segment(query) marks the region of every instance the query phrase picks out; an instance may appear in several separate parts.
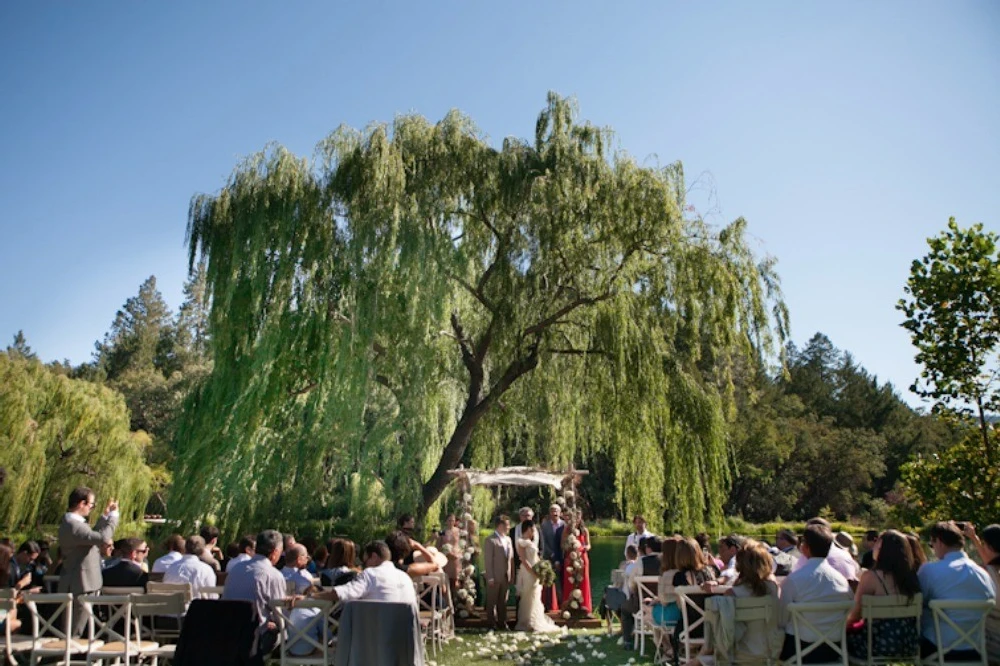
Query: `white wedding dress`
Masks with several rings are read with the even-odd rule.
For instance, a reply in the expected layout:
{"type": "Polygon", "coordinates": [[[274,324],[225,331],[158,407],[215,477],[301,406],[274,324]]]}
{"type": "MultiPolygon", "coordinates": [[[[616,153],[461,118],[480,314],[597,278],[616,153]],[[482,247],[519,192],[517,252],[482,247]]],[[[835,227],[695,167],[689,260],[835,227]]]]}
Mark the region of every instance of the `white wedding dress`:
{"type": "Polygon", "coordinates": [[[519,598],[516,630],[540,633],[560,632],[560,628],[556,624],[546,613],[541,598],[542,586],[534,576],[524,569],[523,563],[527,563],[532,568],[539,560],[538,550],[532,541],[520,539],[517,544],[522,560],[522,564],[517,571],[516,587],[519,598]]]}

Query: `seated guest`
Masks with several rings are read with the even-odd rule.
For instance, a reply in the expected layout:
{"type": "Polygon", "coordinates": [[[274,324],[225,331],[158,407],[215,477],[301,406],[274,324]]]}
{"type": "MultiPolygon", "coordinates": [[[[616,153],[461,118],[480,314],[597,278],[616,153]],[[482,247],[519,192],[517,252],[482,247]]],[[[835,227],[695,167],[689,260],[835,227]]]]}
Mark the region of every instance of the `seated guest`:
{"type": "MultiPolygon", "coordinates": [[[[14,557],[13,549],[5,543],[0,543],[0,589],[13,588],[16,594],[30,583],[30,574],[25,575],[20,579],[13,581],[11,574],[14,557]]],[[[21,624],[14,613],[8,614],[5,609],[0,609],[0,636],[6,631],[8,624],[12,634],[20,628],[21,624]]]]}
{"type": "Polygon", "coordinates": [[[281,533],[274,530],[265,530],[258,535],[255,544],[255,555],[249,560],[235,565],[229,572],[224,585],[223,600],[251,601],[254,605],[259,623],[258,654],[267,654],[274,647],[277,638],[276,625],[271,616],[270,601],[286,599],[286,582],[280,571],[275,566],[282,555],[283,542],[281,533]]]}
{"type": "Polygon", "coordinates": [[[256,537],[253,535],[246,535],[240,539],[238,546],[238,553],[226,564],[226,571],[229,572],[236,565],[242,562],[249,561],[255,555],[255,545],[256,537]]]}
{"type": "Polygon", "coordinates": [[[875,544],[879,537],[879,532],[875,530],[868,530],[865,534],[862,543],[863,552],[859,561],[861,569],[870,569],[874,568],[874,552],[875,544]]]}
{"type": "Polygon", "coordinates": [[[618,569],[624,571],[633,562],[637,560],[638,556],[638,551],[636,546],[630,545],[625,549],[625,559],[619,563],[618,569]]]}
{"type": "Polygon", "coordinates": [[[180,560],[169,567],[164,576],[163,582],[168,583],[181,584],[186,583],[190,584],[193,598],[199,598],[202,588],[215,586],[217,581],[216,572],[204,561],[204,552],[207,548],[204,538],[199,535],[193,535],[187,539],[185,546],[185,553],[180,560]]]}
{"type": "Polygon", "coordinates": [[[286,560],[285,556],[291,547],[297,544],[295,536],[287,532],[283,537],[283,550],[282,555],[279,559],[277,565],[276,565],[278,569],[283,569],[286,564],[286,560]]]}
{"type": "Polygon", "coordinates": [[[214,526],[206,525],[201,528],[200,533],[201,538],[205,540],[205,547],[200,559],[211,567],[216,572],[221,571],[220,559],[222,554],[218,546],[218,541],[220,534],[220,530],[214,526]]]}
{"type": "Polygon", "coordinates": [[[622,635],[626,649],[632,649],[633,643],[634,620],[633,616],[639,609],[638,576],[660,576],[660,556],[662,548],[662,541],[658,536],[641,537],[639,544],[639,551],[644,554],[632,565],[626,569],[625,578],[626,598],[621,607],[622,635]]]}
{"type": "Polygon", "coordinates": [[[989,664],[1000,664],[1000,525],[994,524],[984,528],[981,539],[976,533],[975,526],[969,522],[965,527],[964,533],[975,545],[987,572],[994,583],[994,587],[997,592],[997,600],[987,619],[986,626],[986,641],[989,664]]]}
{"type": "Polygon", "coordinates": [[[919,571],[920,567],[928,561],[927,556],[920,538],[917,534],[911,532],[905,534],[911,550],[914,560],[914,571],[919,571]]]}
{"type": "MultiPolygon", "coordinates": [[[[954,600],[996,600],[997,594],[989,574],[967,556],[963,549],[964,543],[963,533],[953,521],[936,523],[930,530],[930,542],[937,561],[925,563],[917,572],[925,605],[935,599],[954,600]]],[[[922,629],[921,652],[925,657],[937,651],[934,616],[928,607],[922,615],[922,629]]],[[[979,657],[975,646],[967,642],[962,642],[946,654],[946,659],[958,661],[978,661],[979,657]]],[[[976,612],[955,610],[944,613],[963,631],[969,632],[980,617],[976,612]]],[[[941,640],[948,646],[952,645],[959,637],[956,631],[946,622],[940,622],[941,640]]]]}
{"type": "Polygon", "coordinates": [[[743,542],[743,538],[736,535],[730,535],[719,540],[719,552],[721,561],[726,564],[718,577],[720,584],[727,585],[732,584],[738,576],[736,569],[736,555],[743,542]]]}
{"type": "Polygon", "coordinates": [[[118,563],[102,570],[102,586],[107,587],[145,587],[148,580],[148,574],[142,570],[142,563],[145,559],[148,552],[147,542],[135,537],[120,540],[117,551],[121,554],[118,563]]]}
{"type": "Polygon", "coordinates": [[[35,563],[41,550],[37,542],[29,540],[21,544],[10,564],[10,579],[15,582],[20,580],[27,576],[29,577],[29,582],[33,578],[35,569],[35,563]]]}
{"type": "MultiPolygon", "coordinates": [[[[826,603],[851,600],[851,590],[847,579],[833,567],[828,558],[829,553],[833,546],[833,536],[828,526],[820,524],[808,524],[805,530],[800,548],[805,561],[783,581],[780,594],[780,622],[785,628],[786,635],[780,658],[783,662],[792,659],[796,654],[795,630],[787,608],[789,604],[797,602],[826,603]]],[[[844,622],[844,615],[841,610],[834,613],[810,613],[806,616],[817,631],[825,632],[844,622]]],[[[842,660],[829,645],[822,644],[802,658],[804,663],[822,663],[842,660]]],[[[822,638],[810,627],[800,627],[800,641],[803,650],[822,638]]]]}
{"type": "Polygon", "coordinates": [[[296,594],[302,595],[315,584],[315,580],[306,568],[308,563],[309,557],[305,546],[301,544],[294,544],[285,555],[285,566],[281,572],[286,581],[292,581],[295,586],[295,590],[296,594]]]}
{"type": "Polygon", "coordinates": [[[677,561],[677,551],[681,539],[674,537],[665,537],[661,544],[661,571],[657,589],[658,603],[654,604],[652,611],[654,623],[659,626],[664,626],[674,624],[682,617],[674,595],[674,578],[678,571],[677,561]]]}
{"type": "Polygon", "coordinates": [[[185,538],[178,534],[173,534],[167,540],[165,546],[168,552],[164,555],[154,561],[151,573],[165,573],[170,566],[181,560],[184,553],[185,538]]]}
{"type": "Polygon", "coordinates": [[[377,543],[385,543],[390,551],[391,560],[398,569],[406,573],[412,578],[417,578],[437,571],[441,568],[435,560],[435,556],[416,540],[409,538],[403,531],[398,531],[389,535],[386,541],[377,543]],[[413,561],[413,554],[419,552],[423,557],[423,561],[419,562],[413,561]]]}
{"type": "MultiPolygon", "coordinates": [[[[874,543],[872,568],[862,573],[855,595],[855,604],[848,616],[848,647],[852,657],[863,660],[867,658],[867,630],[861,621],[863,598],[867,596],[880,596],[899,595],[907,597],[912,604],[915,595],[921,591],[913,561],[912,551],[906,537],[896,530],[888,530],[874,543]]],[[[919,638],[919,628],[914,618],[873,619],[872,630],[872,657],[910,657],[915,653],[919,638]]]]}
{"type": "Polygon", "coordinates": [[[309,572],[313,575],[318,583],[320,580],[320,572],[324,569],[329,558],[329,551],[327,546],[323,545],[314,549],[311,556],[308,568],[309,572]]]}
{"type": "Polygon", "coordinates": [[[655,535],[647,538],[640,543],[644,546],[640,550],[644,553],[640,559],[642,576],[659,576],[661,567],[660,556],[662,549],[662,539],[655,535]]]}
{"type": "Polygon", "coordinates": [[[695,539],[702,551],[703,557],[706,563],[714,569],[717,578],[726,565],[721,559],[715,557],[710,548],[711,542],[711,538],[708,533],[702,532],[696,535],[695,539]]]}
{"type": "Polygon", "coordinates": [[[113,542],[102,543],[98,548],[99,555],[101,559],[101,569],[111,568],[117,565],[121,559],[121,548],[124,543],[124,539],[120,539],[113,542]]]}
{"type": "Polygon", "coordinates": [[[348,539],[337,538],[331,542],[329,555],[326,561],[326,565],[321,574],[321,581],[324,586],[333,586],[343,584],[356,578],[360,571],[356,563],[356,546],[354,542],[348,539]]]}
{"type": "Polygon", "coordinates": [[[781,529],[776,535],[775,544],[778,552],[774,557],[776,575],[787,576],[793,569],[800,558],[801,554],[797,547],[798,539],[792,531],[787,529],[781,529]]]}
{"type": "MultiPolygon", "coordinates": [[[[365,569],[355,580],[336,587],[331,591],[314,594],[316,598],[338,601],[367,600],[411,604],[416,610],[417,600],[413,583],[410,576],[398,567],[388,545],[382,541],[373,541],[365,546],[363,553],[365,569]]],[[[401,536],[405,539],[405,534],[397,532],[401,536]]]]}
{"type": "MultiPolygon", "coordinates": [[[[846,580],[853,583],[857,583],[859,572],[859,567],[849,552],[838,546],[834,546],[830,550],[827,556],[829,563],[834,569],[842,574],[846,580]]],[[[808,520],[806,526],[817,525],[830,529],[830,523],[826,520],[819,517],[808,520]]],[[[793,570],[799,568],[805,564],[808,558],[804,556],[800,558],[793,570]]]]}
{"type": "MultiPolygon", "coordinates": [[[[725,591],[724,595],[738,598],[771,597],[777,607],[778,593],[778,586],[772,573],[774,564],[768,549],[764,544],[751,539],[746,539],[737,552],[735,565],[737,576],[732,587],[725,591]]],[[[772,616],[771,623],[763,619],[745,622],[742,631],[737,631],[738,638],[730,656],[741,662],[759,661],[770,662],[776,660],[782,648],[784,632],[777,622],[777,618],[772,616]]],[[[706,643],[701,654],[712,654],[717,646],[706,643]]],[[[706,587],[707,592],[716,592],[714,584],[709,583],[706,587]]]]}
{"type": "Polygon", "coordinates": [[[629,546],[633,546],[639,549],[641,539],[655,536],[647,528],[647,524],[645,518],[641,515],[636,514],[633,519],[633,523],[634,531],[627,536],[625,549],[627,550],[629,546]]]}
{"type": "MultiPolygon", "coordinates": [[[[695,540],[690,538],[678,538],[677,543],[674,562],[676,567],[672,583],[674,587],[696,585],[700,586],[708,582],[715,581],[714,571],[705,562],[701,549],[695,540]]],[[[720,579],[719,584],[725,584],[720,579]]]]}

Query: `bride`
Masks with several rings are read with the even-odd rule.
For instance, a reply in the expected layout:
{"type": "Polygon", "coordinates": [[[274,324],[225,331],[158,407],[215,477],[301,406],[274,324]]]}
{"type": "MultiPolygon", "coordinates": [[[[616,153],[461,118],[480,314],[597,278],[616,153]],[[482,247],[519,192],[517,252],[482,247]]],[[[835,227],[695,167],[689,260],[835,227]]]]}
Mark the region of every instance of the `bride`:
{"type": "Polygon", "coordinates": [[[544,633],[561,631],[554,621],[546,615],[541,599],[542,587],[533,568],[539,561],[538,550],[533,541],[535,527],[533,521],[527,520],[521,523],[521,537],[516,544],[521,562],[517,575],[516,587],[519,598],[516,630],[544,633]]]}

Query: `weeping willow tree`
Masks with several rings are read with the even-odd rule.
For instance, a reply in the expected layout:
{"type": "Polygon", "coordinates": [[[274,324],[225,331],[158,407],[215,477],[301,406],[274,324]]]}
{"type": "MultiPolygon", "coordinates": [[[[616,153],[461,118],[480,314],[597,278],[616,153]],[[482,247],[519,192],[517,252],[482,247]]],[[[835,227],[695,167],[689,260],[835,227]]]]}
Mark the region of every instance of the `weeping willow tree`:
{"type": "Polygon", "coordinates": [[[119,497],[125,519],[141,520],[150,492],[151,474],[143,456],[150,439],[143,433],[130,433],[128,412],[121,395],[94,383],[73,379],[53,373],[36,360],[0,352],[0,466],[7,469],[6,481],[0,488],[0,528],[11,530],[56,523],[65,511],[67,498],[74,487],[83,485],[94,489],[99,498],[119,497]]]}
{"type": "Polygon", "coordinates": [[[515,458],[561,467],[600,451],[613,457],[621,508],[658,515],[668,506],[674,523],[692,526],[720,516],[729,481],[726,423],[732,390],[731,367],[744,358],[765,356],[784,336],[787,321],[771,259],[758,259],[747,245],[743,219],[717,229],[687,211],[682,167],[648,168],[612,147],[612,132],[578,121],[573,101],[551,95],[536,124],[534,142],[509,138],[494,148],[462,114],[453,111],[436,125],[411,114],[361,131],[342,127],[321,143],[312,161],[274,146],[239,165],[221,192],[192,199],[188,231],[192,263],[206,258],[215,364],[211,377],[191,399],[178,433],[178,462],[172,507],[188,518],[214,513],[229,530],[338,512],[360,516],[374,505],[350,491],[350,479],[362,478],[370,493],[391,499],[380,507],[430,509],[448,488],[448,471],[461,464],[494,465],[515,458]]]}

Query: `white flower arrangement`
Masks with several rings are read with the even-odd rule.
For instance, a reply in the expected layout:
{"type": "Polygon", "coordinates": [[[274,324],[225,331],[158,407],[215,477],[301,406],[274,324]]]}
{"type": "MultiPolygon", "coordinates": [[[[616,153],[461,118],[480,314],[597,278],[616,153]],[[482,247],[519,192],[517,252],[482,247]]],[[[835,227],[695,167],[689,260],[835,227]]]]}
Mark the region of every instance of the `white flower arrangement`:
{"type": "Polygon", "coordinates": [[[568,573],[572,573],[574,570],[575,569],[571,566],[567,566],[564,570],[568,573]]]}
{"type": "Polygon", "coordinates": [[[582,600],[583,596],[582,590],[578,589],[576,589],[571,592],[571,597],[575,600],[579,601],[582,600]]]}
{"type": "Polygon", "coordinates": [[[447,543],[442,545],[440,552],[446,555],[451,553],[452,551],[452,545],[447,543]]]}
{"type": "Polygon", "coordinates": [[[555,501],[555,503],[562,506],[566,504],[566,499],[562,496],[558,496],[555,501]]]}
{"type": "Polygon", "coordinates": [[[570,613],[568,610],[562,612],[562,618],[568,620],[570,617],[570,613]]]}
{"type": "Polygon", "coordinates": [[[572,533],[574,537],[579,537],[581,533],[579,529],[574,529],[572,533]]]}
{"type": "Polygon", "coordinates": [[[570,500],[574,499],[575,495],[574,491],[570,490],[566,490],[564,493],[564,496],[566,500],[570,500]]]}
{"type": "Polygon", "coordinates": [[[463,520],[467,522],[472,520],[473,518],[471,514],[472,513],[467,512],[463,514],[463,520]]]}
{"type": "Polygon", "coordinates": [[[463,502],[468,503],[472,502],[472,495],[469,493],[465,493],[463,496],[463,502]]]}
{"type": "Polygon", "coordinates": [[[575,610],[580,608],[579,604],[576,600],[572,600],[569,604],[571,608],[575,610]]]}
{"type": "Polygon", "coordinates": [[[471,576],[474,574],[475,570],[474,566],[470,565],[467,565],[464,569],[464,571],[467,576],[471,576]]]}
{"type": "Polygon", "coordinates": [[[468,592],[464,589],[459,589],[457,590],[456,595],[457,596],[459,600],[463,600],[464,601],[468,596],[468,592]]]}

